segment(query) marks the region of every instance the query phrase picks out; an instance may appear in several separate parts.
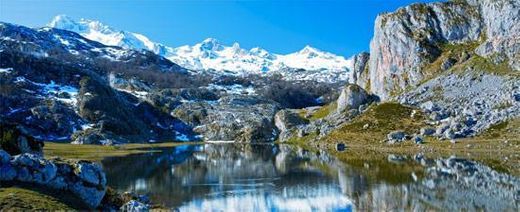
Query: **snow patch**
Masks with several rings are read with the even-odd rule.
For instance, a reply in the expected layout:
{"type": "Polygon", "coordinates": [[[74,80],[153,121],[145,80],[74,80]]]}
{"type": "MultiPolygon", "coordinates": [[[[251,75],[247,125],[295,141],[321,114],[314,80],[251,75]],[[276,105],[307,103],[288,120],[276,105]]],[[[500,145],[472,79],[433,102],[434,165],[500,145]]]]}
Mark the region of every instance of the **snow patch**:
{"type": "Polygon", "coordinates": [[[33,83],[41,86],[44,94],[49,94],[53,96],[53,98],[70,105],[77,105],[78,89],[76,88],[71,86],[67,86],[55,84],[55,82],[51,80],[52,81],[48,84],[33,83]]]}
{"type": "Polygon", "coordinates": [[[4,73],[7,74],[11,73],[12,70],[13,72],[13,68],[0,68],[0,73],[4,73]]]}
{"type": "Polygon", "coordinates": [[[181,141],[185,142],[190,141],[189,137],[185,134],[179,133],[181,132],[176,132],[176,139],[177,141],[181,141]]]}

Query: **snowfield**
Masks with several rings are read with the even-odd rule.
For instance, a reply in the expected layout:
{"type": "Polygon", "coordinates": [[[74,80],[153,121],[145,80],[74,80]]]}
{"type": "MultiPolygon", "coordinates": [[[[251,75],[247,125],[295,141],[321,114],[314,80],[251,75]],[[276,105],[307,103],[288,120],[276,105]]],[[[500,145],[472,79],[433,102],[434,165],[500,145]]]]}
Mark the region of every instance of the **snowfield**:
{"type": "MultiPolygon", "coordinates": [[[[287,80],[314,80],[324,82],[343,82],[348,81],[349,72],[353,69],[353,63],[351,58],[346,58],[308,46],[296,52],[284,55],[271,53],[259,47],[244,50],[237,42],[228,47],[212,37],[192,46],[186,45],[174,48],[153,41],[141,34],[117,30],[98,21],[84,19],[76,20],[64,15],[58,15],[47,26],[72,31],[90,39],[111,46],[119,46],[127,49],[144,50],[149,50],[189,70],[193,70],[197,73],[227,74],[243,76],[251,74],[279,74],[287,80]]],[[[116,57],[108,59],[117,59],[121,53],[109,52],[116,57]]]]}

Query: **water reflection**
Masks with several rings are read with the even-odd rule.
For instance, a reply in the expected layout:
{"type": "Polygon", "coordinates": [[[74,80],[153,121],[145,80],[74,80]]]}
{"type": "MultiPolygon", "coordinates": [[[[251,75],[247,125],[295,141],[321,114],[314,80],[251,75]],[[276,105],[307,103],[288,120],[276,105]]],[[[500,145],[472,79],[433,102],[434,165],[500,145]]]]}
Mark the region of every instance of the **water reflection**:
{"type": "Polygon", "coordinates": [[[311,211],[321,210],[326,211],[364,211],[368,210],[381,211],[419,211],[435,209],[465,210],[518,211],[520,192],[520,182],[517,178],[496,172],[488,167],[473,162],[455,158],[432,160],[428,160],[421,156],[403,159],[398,163],[392,163],[385,160],[380,162],[378,166],[367,166],[361,167],[344,164],[323,153],[311,153],[293,146],[230,144],[209,144],[197,146],[189,145],[164,150],[160,153],[154,153],[107,159],[102,162],[105,169],[110,186],[122,191],[133,191],[149,195],[156,202],[185,211],[214,210],[257,211],[290,210],[311,211]]]}

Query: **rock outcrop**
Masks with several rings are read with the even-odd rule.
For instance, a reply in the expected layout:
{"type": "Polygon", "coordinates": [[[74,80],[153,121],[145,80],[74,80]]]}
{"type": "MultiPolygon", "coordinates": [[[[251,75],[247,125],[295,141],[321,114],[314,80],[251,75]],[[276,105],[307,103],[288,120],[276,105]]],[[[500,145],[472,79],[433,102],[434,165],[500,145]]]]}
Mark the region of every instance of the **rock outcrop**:
{"type": "Polygon", "coordinates": [[[520,6],[518,1],[502,0],[471,0],[467,1],[454,1],[425,4],[414,4],[399,9],[395,12],[378,16],[375,23],[374,36],[371,42],[369,67],[370,83],[370,91],[379,96],[382,100],[386,100],[394,94],[404,90],[407,86],[415,86],[423,80],[427,74],[423,71],[423,67],[438,58],[443,51],[442,46],[446,44],[457,44],[469,42],[484,42],[476,51],[483,56],[503,55],[504,59],[509,59],[509,63],[512,68],[518,70],[519,52],[519,41],[520,29],[518,21],[520,6]]]}
{"type": "Polygon", "coordinates": [[[349,74],[350,74],[349,81],[349,83],[358,85],[366,90],[370,89],[369,83],[368,85],[369,79],[368,65],[369,57],[369,53],[363,52],[356,55],[352,58],[353,68],[349,74]]]}
{"type": "Polygon", "coordinates": [[[290,137],[292,133],[289,131],[292,129],[299,126],[304,125],[309,123],[309,121],[301,117],[300,116],[297,112],[298,111],[290,110],[281,110],[276,113],[276,114],[274,118],[275,124],[278,129],[279,133],[279,139],[283,141],[289,138],[290,137]]]}
{"type": "Polygon", "coordinates": [[[353,84],[348,84],[343,88],[337,101],[337,111],[341,113],[342,112],[353,109],[357,110],[360,106],[369,102],[370,100],[370,96],[364,89],[357,85],[353,84]]]}
{"type": "Polygon", "coordinates": [[[257,97],[250,97],[239,95],[231,95],[222,98],[218,101],[214,102],[188,102],[176,108],[172,113],[174,115],[192,127],[194,131],[203,135],[205,140],[224,140],[228,141],[233,140],[239,142],[270,142],[275,140],[278,134],[274,121],[274,117],[279,108],[276,104],[270,101],[261,100],[257,97]]]}
{"type": "Polygon", "coordinates": [[[33,184],[60,191],[70,192],[83,202],[86,206],[92,209],[96,208],[101,202],[105,194],[106,188],[106,180],[105,175],[100,166],[91,162],[83,161],[72,162],[68,161],[63,161],[58,159],[52,160],[46,160],[40,155],[25,153],[13,157],[5,151],[0,149],[0,182],[5,181],[27,183],[33,184]]]}
{"type": "Polygon", "coordinates": [[[499,57],[506,57],[511,68],[517,71],[520,71],[520,23],[520,2],[515,0],[468,0],[469,3],[478,7],[479,7],[481,15],[485,28],[486,41],[476,50],[477,54],[486,57],[498,56],[499,57]]]}

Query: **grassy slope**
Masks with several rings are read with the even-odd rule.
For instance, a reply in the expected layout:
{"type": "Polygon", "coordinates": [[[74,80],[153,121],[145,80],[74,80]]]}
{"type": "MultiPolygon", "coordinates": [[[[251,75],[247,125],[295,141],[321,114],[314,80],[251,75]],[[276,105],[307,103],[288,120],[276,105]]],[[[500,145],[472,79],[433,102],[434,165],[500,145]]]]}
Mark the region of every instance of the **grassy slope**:
{"type": "Polygon", "coordinates": [[[33,211],[37,210],[54,211],[70,211],[75,209],[72,208],[65,203],[58,199],[52,196],[36,191],[18,187],[8,187],[6,188],[0,188],[0,211],[33,211]]]}
{"type": "MultiPolygon", "coordinates": [[[[367,112],[357,117],[351,122],[339,128],[317,142],[321,144],[328,144],[329,150],[342,160],[356,167],[363,167],[367,163],[371,165],[377,165],[378,161],[385,160],[388,154],[399,154],[411,157],[419,152],[432,157],[448,157],[453,155],[467,158],[482,162],[498,170],[516,175],[520,175],[520,130],[520,119],[515,119],[493,127],[481,135],[474,138],[463,139],[454,144],[447,141],[441,141],[428,137],[423,145],[416,145],[409,141],[399,144],[390,145],[383,142],[389,132],[400,129],[412,133],[417,133],[421,127],[425,126],[422,114],[418,112],[412,119],[410,115],[413,108],[393,103],[385,103],[375,106],[371,106],[367,112]],[[349,150],[341,153],[333,150],[334,144],[339,142],[347,144],[349,150]],[[364,124],[368,124],[369,129],[363,129],[364,124]]],[[[387,170],[397,175],[400,170],[387,170]]],[[[382,175],[389,174],[382,171],[382,175]]],[[[303,140],[312,140],[308,137],[303,140]]]]}

